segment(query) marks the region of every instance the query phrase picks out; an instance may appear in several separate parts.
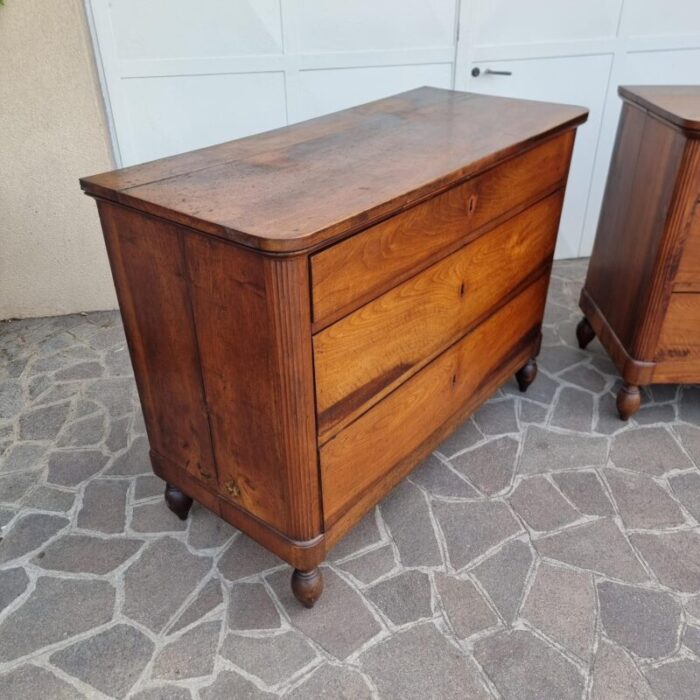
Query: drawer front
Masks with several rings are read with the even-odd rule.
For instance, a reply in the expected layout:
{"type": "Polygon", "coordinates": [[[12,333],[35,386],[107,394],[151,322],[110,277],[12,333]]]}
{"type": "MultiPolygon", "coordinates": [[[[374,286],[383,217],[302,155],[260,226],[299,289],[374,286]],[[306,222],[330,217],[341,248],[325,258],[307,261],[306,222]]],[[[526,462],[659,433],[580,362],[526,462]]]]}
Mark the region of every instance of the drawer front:
{"type": "Polygon", "coordinates": [[[696,362],[700,370],[700,318],[700,294],[688,293],[673,293],[671,298],[662,327],[658,346],[657,361],[682,362],[696,362]]]}
{"type": "Polygon", "coordinates": [[[695,205],[688,233],[677,274],[674,281],[674,287],[675,291],[689,291],[700,292],[700,200],[695,205]]]}
{"type": "Polygon", "coordinates": [[[317,334],[313,339],[318,422],[321,441],[402,382],[420,366],[460,337],[520,284],[550,261],[554,248],[563,196],[562,191],[558,191],[317,334]]]}
{"type": "Polygon", "coordinates": [[[548,281],[547,275],[543,275],[486,321],[403,384],[382,401],[321,447],[320,456],[324,517],[326,528],[330,527],[357,499],[403,460],[407,459],[437,432],[443,424],[462,409],[479,390],[497,375],[512,371],[512,364],[517,355],[536,341],[543,313],[548,281]]]}
{"type": "Polygon", "coordinates": [[[440,257],[441,252],[462,242],[472,232],[511,210],[536,199],[566,179],[574,137],[574,131],[568,131],[440,194],[311,257],[313,313],[315,323],[320,324],[337,317],[376,296],[430,261],[440,257]]]}

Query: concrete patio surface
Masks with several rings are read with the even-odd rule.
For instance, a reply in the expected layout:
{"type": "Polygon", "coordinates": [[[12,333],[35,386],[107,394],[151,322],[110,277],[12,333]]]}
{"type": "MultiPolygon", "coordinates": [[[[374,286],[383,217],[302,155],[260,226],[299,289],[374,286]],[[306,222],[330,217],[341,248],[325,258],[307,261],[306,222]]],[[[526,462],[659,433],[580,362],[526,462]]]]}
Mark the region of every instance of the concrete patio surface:
{"type": "Polygon", "coordinates": [[[135,698],[149,700],[272,698],[507,698],[696,699],[700,691],[700,388],[662,386],[645,393],[642,410],[625,425],[613,409],[618,376],[596,340],[585,352],[576,347],[577,300],[587,261],[557,262],[550,291],[539,376],[525,395],[510,381],[333,550],[324,568],[325,592],[313,611],[304,610],[290,595],[288,566],[196,504],[187,523],[177,519],[162,502],[163,483],[150,473],[145,432],[119,316],[116,312],[7,322],[0,329],[0,698],[135,698]]]}

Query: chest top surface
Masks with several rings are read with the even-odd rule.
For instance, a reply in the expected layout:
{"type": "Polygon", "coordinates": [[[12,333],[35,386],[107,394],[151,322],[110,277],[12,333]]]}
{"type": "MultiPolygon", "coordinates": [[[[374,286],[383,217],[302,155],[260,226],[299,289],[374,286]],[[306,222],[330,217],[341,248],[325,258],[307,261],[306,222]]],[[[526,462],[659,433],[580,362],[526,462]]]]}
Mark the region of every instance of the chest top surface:
{"type": "Polygon", "coordinates": [[[625,99],[639,105],[667,121],[686,130],[694,132],[700,132],[700,84],[690,86],[619,86],[619,94],[625,99]]]}
{"type": "Polygon", "coordinates": [[[86,194],[110,200],[258,249],[281,253],[306,250],[350,234],[503,159],[543,137],[585,121],[588,111],[581,107],[512,99],[426,87],[276,130],[155,161],[81,179],[86,194]]]}

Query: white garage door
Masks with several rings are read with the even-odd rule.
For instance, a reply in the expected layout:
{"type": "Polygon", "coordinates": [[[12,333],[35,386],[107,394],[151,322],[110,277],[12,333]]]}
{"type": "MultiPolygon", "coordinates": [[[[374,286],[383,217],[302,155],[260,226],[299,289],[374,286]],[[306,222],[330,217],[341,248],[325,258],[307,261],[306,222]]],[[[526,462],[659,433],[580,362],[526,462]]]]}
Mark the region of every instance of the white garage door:
{"type": "Polygon", "coordinates": [[[616,92],[618,84],[663,83],[700,83],[700,3],[696,0],[455,0],[149,0],[86,0],[103,80],[118,163],[127,165],[267,130],[422,85],[432,85],[501,95],[583,104],[591,110],[590,120],[578,134],[556,257],[573,257],[591,252],[620,105],[616,92]]]}

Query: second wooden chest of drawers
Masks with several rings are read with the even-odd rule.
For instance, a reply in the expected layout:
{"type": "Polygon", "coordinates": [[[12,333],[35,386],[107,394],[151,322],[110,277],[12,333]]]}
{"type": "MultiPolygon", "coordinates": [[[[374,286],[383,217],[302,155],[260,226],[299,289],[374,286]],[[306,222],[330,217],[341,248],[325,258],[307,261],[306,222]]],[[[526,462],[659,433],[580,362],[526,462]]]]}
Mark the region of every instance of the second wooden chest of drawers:
{"type": "Polygon", "coordinates": [[[193,497],[293,565],[292,587],[299,600],[310,607],[322,592],[320,565],[328,549],[430,451],[516,371],[522,390],[534,379],[545,298],[576,126],[586,119],[585,109],[424,88],[322,118],[169,159],[83,179],[82,186],[98,205],[148,431],[154,471],[167,481],[166,501],[185,518],[193,497]]]}

